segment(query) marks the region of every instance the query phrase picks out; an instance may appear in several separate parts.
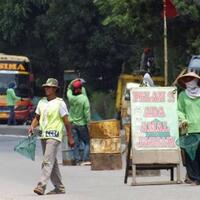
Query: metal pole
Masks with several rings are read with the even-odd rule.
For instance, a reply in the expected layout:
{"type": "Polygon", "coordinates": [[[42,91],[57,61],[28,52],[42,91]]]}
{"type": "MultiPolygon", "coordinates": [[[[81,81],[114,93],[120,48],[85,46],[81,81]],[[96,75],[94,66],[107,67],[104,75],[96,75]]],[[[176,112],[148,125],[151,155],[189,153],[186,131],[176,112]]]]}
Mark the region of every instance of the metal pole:
{"type": "Polygon", "coordinates": [[[164,74],[165,86],[169,85],[168,84],[168,55],[167,40],[167,27],[166,12],[166,0],[163,0],[163,9],[164,7],[163,11],[164,17],[163,15],[164,23],[164,74]]]}

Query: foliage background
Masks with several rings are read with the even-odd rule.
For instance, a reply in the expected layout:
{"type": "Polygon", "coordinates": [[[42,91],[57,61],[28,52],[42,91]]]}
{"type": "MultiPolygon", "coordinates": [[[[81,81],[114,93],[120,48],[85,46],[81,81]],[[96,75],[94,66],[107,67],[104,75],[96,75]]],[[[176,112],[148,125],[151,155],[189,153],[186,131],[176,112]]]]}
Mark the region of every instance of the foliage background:
{"type": "MultiPolygon", "coordinates": [[[[81,76],[87,81],[87,85],[91,91],[104,91],[105,93],[114,92],[116,89],[118,76],[124,70],[127,74],[139,68],[140,58],[144,47],[153,47],[157,65],[163,72],[163,21],[161,14],[163,7],[161,0],[68,0],[0,0],[0,48],[2,53],[21,55],[28,56],[31,60],[36,81],[38,87],[45,81],[47,77],[53,77],[58,78],[61,85],[63,84],[63,70],[70,69],[74,69],[80,72],[81,76]]],[[[200,54],[200,4],[198,0],[172,0],[179,13],[178,17],[168,20],[169,73],[170,84],[181,70],[182,66],[187,66],[192,54],[200,54]]]]}

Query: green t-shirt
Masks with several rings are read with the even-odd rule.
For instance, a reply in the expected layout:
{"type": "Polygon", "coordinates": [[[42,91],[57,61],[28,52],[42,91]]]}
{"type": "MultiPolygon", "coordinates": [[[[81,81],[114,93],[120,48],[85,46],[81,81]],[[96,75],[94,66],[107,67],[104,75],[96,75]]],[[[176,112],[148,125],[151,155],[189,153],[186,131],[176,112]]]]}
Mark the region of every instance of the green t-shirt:
{"type": "Polygon", "coordinates": [[[83,86],[82,89],[82,94],[77,95],[73,95],[71,87],[73,86],[71,86],[73,82],[73,81],[69,84],[67,92],[67,96],[69,104],[69,121],[76,125],[86,125],[89,123],[90,119],[90,104],[84,88],[83,86]]]}

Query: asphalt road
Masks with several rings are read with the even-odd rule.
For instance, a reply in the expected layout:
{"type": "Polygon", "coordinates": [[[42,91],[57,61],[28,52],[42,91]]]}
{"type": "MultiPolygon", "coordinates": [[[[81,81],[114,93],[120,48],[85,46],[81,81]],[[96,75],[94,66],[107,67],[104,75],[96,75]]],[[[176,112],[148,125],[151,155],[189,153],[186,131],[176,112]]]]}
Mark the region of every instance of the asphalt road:
{"type": "MultiPolygon", "coordinates": [[[[33,189],[36,185],[40,175],[41,159],[41,148],[38,140],[36,155],[36,161],[34,162],[25,158],[13,151],[14,146],[23,138],[18,136],[17,137],[4,135],[0,137],[0,200],[50,200],[52,199],[57,200],[131,200],[186,200],[200,200],[200,186],[192,186],[184,184],[166,185],[131,186],[130,187],[131,179],[130,177],[126,186],[123,182],[124,178],[124,167],[122,170],[108,171],[91,171],[89,166],[63,166],[60,164],[61,171],[63,178],[63,182],[66,187],[67,192],[65,195],[39,196],[33,193],[33,189]]],[[[165,180],[169,178],[169,173],[162,172],[160,177],[149,177],[151,178],[140,177],[139,180],[152,180],[159,179],[165,180]]],[[[60,163],[62,163],[61,151],[60,150],[58,157],[60,163]]],[[[49,182],[47,191],[53,187],[49,182]]],[[[182,167],[182,179],[184,175],[184,170],[182,167]]]]}

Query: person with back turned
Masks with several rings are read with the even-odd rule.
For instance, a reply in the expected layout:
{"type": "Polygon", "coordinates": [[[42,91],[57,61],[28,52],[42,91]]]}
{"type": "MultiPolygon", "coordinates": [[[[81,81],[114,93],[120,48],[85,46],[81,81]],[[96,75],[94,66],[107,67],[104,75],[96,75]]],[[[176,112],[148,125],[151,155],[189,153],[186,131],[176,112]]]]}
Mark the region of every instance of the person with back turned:
{"type": "Polygon", "coordinates": [[[89,165],[90,163],[89,152],[90,154],[90,139],[89,135],[88,124],[90,120],[90,105],[85,89],[82,84],[82,81],[79,79],[75,79],[69,84],[67,92],[67,96],[69,103],[69,120],[72,124],[72,132],[74,139],[74,143],[75,141],[73,152],[76,166],[77,165],[89,165]],[[81,159],[80,152],[80,146],[81,142],[83,145],[83,156],[81,159]]]}

